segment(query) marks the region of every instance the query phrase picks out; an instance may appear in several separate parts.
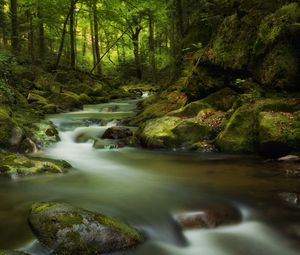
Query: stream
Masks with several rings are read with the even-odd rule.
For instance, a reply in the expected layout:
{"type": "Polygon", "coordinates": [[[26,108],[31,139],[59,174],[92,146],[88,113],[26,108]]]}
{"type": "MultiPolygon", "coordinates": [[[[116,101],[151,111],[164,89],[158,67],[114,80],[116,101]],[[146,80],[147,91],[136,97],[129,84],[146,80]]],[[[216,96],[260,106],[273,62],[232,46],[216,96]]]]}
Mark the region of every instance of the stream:
{"type": "Polygon", "coordinates": [[[278,170],[275,164],[265,163],[261,158],[254,156],[227,155],[218,153],[206,153],[171,151],[151,151],[138,148],[102,149],[94,149],[92,140],[82,143],[75,143],[75,139],[78,135],[101,136],[107,128],[116,125],[120,119],[134,115],[138,100],[117,100],[110,103],[85,106],[83,111],[52,115],[47,117],[59,128],[61,141],[39,153],[38,156],[67,160],[73,167],[68,174],[57,176],[50,175],[26,178],[13,181],[4,179],[0,179],[0,248],[18,248],[37,255],[48,253],[37,243],[27,224],[28,211],[32,202],[43,201],[63,201],[89,210],[96,211],[121,219],[143,230],[148,235],[148,242],[131,251],[115,254],[144,255],[259,255],[265,254],[280,255],[290,255],[299,254],[299,247],[290,232],[298,226],[298,235],[300,231],[299,209],[285,205],[276,194],[281,191],[300,190],[300,185],[297,179],[288,177],[278,170]],[[172,214],[179,211],[193,211],[200,207],[219,204],[236,206],[242,212],[243,220],[241,224],[208,230],[179,231],[172,219],[172,214]]]}

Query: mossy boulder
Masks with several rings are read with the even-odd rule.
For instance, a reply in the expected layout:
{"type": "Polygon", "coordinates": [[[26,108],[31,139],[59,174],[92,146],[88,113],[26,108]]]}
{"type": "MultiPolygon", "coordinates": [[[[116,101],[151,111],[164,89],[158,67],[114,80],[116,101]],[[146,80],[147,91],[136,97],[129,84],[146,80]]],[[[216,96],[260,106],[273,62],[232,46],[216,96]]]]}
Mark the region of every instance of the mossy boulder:
{"type": "Polygon", "coordinates": [[[6,250],[0,250],[0,255],[28,255],[30,254],[20,251],[6,250]]]}
{"type": "Polygon", "coordinates": [[[163,149],[161,148],[173,149],[177,148],[182,149],[190,149],[194,143],[200,142],[206,140],[212,139],[215,133],[215,127],[211,125],[210,121],[208,117],[200,116],[193,118],[182,118],[171,116],[167,116],[161,118],[150,120],[140,127],[136,133],[136,136],[138,140],[143,147],[155,149],[163,149]]]}
{"type": "Polygon", "coordinates": [[[57,129],[56,128],[51,122],[47,121],[42,121],[38,123],[33,123],[29,135],[34,142],[40,147],[45,147],[57,142],[60,140],[57,129]]]}
{"type": "Polygon", "coordinates": [[[143,242],[144,238],[137,230],[115,219],[99,213],[92,212],[78,208],[72,206],[64,203],[54,202],[48,202],[44,203],[36,203],[32,205],[28,221],[33,232],[41,243],[51,249],[57,254],[85,254],[90,255],[107,253],[131,249],[143,242]]]}
{"type": "Polygon", "coordinates": [[[258,32],[256,40],[254,47],[254,53],[258,55],[263,53],[271,46],[279,40],[286,36],[292,36],[288,34],[290,26],[299,21],[300,17],[300,8],[299,3],[294,2],[287,4],[278,9],[274,12],[264,17],[259,26],[258,32]]]}
{"type": "Polygon", "coordinates": [[[230,152],[237,152],[241,153],[248,152],[254,152],[256,149],[256,141],[255,137],[256,133],[256,114],[254,110],[251,105],[244,105],[237,109],[231,117],[228,122],[225,128],[217,137],[216,142],[221,151],[230,152]]]}
{"type": "Polygon", "coordinates": [[[154,149],[178,147],[179,145],[176,136],[172,131],[177,125],[183,121],[177,117],[163,117],[161,118],[154,119],[147,122],[143,126],[139,128],[136,134],[139,141],[140,141],[141,145],[145,147],[154,149]]]}
{"type": "Polygon", "coordinates": [[[0,147],[5,148],[9,148],[13,145],[12,142],[13,130],[17,129],[18,127],[17,123],[16,122],[12,117],[12,113],[10,109],[7,107],[0,107],[0,147]]]}
{"type": "Polygon", "coordinates": [[[42,107],[49,104],[47,100],[47,99],[40,95],[32,93],[29,93],[27,99],[28,103],[32,104],[37,107],[42,107]]]}
{"type": "Polygon", "coordinates": [[[28,176],[44,174],[57,174],[66,173],[67,169],[71,167],[67,162],[63,161],[47,159],[39,158],[32,158],[16,154],[5,152],[0,152],[0,176],[9,178],[13,179],[28,176]]]}
{"type": "Polygon", "coordinates": [[[133,118],[132,119],[129,124],[133,126],[136,126],[145,123],[145,121],[155,118],[158,118],[163,116],[170,112],[178,109],[186,104],[187,100],[186,94],[176,90],[174,91],[165,91],[164,93],[147,98],[142,104],[142,110],[133,118]]]}
{"type": "Polygon", "coordinates": [[[78,109],[82,108],[82,102],[80,102],[80,99],[78,95],[72,92],[66,91],[62,92],[64,93],[55,93],[51,95],[48,99],[50,103],[54,104],[60,109],[64,111],[78,109]]]}
{"type": "Polygon", "coordinates": [[[197,101],[192,102],[185,106],[175,111],[169,113],[168,115],[170,116],[185,117],[189,118],[194,117],[198,115],[200,111],[207,109],[213,109],[221,111],[227,111],[232,107],[238,96],[238,94],[229,88],[225,88],[211,94],[205,98],[197,101]]]}
{"type": "MultiPolygon", "coordinates": [[[[233,110],[227,113],[229,119],[224,122],[224,128],[217,137],[216,143],[221,150],[227,152],[236,152],[240,153],[249,152],[257,152],[259,145],[259,117],[260,113],[265,112],[274,116],[278,113],[283,112],[282,114],[290,115],[294,116],[293,112],[299,111],[300,104],[300,100],[296,98],[268,98],[266,99],[253,97],[247,94],[248,95],[242,95],[233,106],[233,110]]],[[[290,138],[288,143],[295,148],[294,143],[290,138]]],[[[275,128],[276,124],[272,127],[275,128]]]]}
{"type": "Polygon", "coordinates": [[[261,112],[259,115],[259,128],[258,126],[259,136],[260,152],[268,156],[276,158],[282,156],[286,155],[292,151],[300,151],[300,111],[295,113],[279,112],[261,112]]]}

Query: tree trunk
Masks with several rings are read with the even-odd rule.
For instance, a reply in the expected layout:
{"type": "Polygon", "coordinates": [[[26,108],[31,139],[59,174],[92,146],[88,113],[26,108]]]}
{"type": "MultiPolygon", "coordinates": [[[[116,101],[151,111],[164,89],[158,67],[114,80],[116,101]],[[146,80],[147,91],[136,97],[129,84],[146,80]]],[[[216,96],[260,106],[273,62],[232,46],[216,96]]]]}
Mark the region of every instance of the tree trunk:
{"type": "Polygon", "coordinates": [[[142,77],[142,70],[140,62],[139,49],[139,36],[141,29],[141,27],[136,27],[132,32],[132,41],[134,53],[134,59],[136,70],[136,75],[138,79],[141,79],[142,77]]]}
{"type": "Polygon", "coordinates": [[[38,21],[38,34],[39,38],[38,39],[39,57],[40,60],[44,61],[45,57],[45,37],[44,26],[43,19],[40,6],[40,3],[38,3],[37,13],[38,21]]]}
{"type": "Polygon", "coordinates": [[[101,56],[100,55],[99,36],[99,28],[97,14],[97,5],[96,0],[94,0],[93,3],[93,9],[94,27],[94,37],[95,55],[96,63],[98,63],[97,68],[97,74],[100,75],[101,75],[102,71],[100,60],[101,56]]]}
{"type": "Polygon", "coordinates": [[[126,55],[125,44],[125,40],[123,36],[122,38],[122,62],[125,63],[126,63],[126,55]]]}
{"type": "Polygon", "coordinates": [[[75,69],[76,60],[75,43],[74,25],[74,18],[75,8],[76,2],[73,0],[71,0],[70,11],[70,24],[69,28],[70,32],[70,63],[71,69],[75,69]]]}
{"type": "Polygon", "coordinates": [[[86,54],[87,42],[87,30],[85,26],[83,29],[83,42],[82,51],[82,55],[84,58],[86,54]]]}
{"type": "Polygon", "coordinates": [[[155,49],[154,31],[154,21],[152,12],[149,12],[149,16],[148,14],[149,20],[149,43],[150,61],[152,73],[152,78],[154,83],[156,84],[157,82],[157,75],[156,66],[155,49]]]}
{"type": "Polygon", "coordinates": [[[63,52],[65,37],[67,30],[67,24],[71,14],[73,8],[72,4],[76,4],[77,1],[72,1],[71,4],[69,11],[64,21],[62,34],[61,39],[60,46],[58,52],[57,59],[55,65],[55,69],[57,69],[59,65],[61,57],[63,52]]]}
{"type": "Polygon", "coordinates": [[[93,19],[92,8],[92,4],[90,7],[90,14],[89,12],[90,19],[90,23],[91,39],[91,43],[93,58],[93,66],[97,65],[96,64],[95,48],[94,37],[94,28],[93,19]]]}
{"type": "Polygon", "coordinates": [[[27,10],[26,12],[27,16],[28,24],[29,22],[28,40],[28,53],[31,57],[32,63],[34,60],[34,39],[33,28],[32,15],[30,11],[31,10],[27,10]]]}
{"type": "Polygon", "coordinates": [[[17,0],[10,0],[10,6],[11,22],[11,26],[12,30],[11,35],[11,47],[12,51],[14,54],[18,54],[19,52],[19,43],[18,24],[18,14],[17,9],[18,5],[17,0]]]}

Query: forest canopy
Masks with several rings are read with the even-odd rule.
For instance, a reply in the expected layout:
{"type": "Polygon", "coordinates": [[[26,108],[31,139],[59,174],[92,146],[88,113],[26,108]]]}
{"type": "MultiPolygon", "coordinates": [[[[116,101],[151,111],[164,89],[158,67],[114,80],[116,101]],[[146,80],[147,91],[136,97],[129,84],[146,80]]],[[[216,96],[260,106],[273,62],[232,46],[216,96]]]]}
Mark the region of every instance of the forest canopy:
{"type": "MultiPolygon", "coordinates": [[[[177,66],[181,56],[182,40],[184,34],[193,22],[193,16],[191,12],[198,1],[190,1],[168,0],[163,1],[147,0],[72,0],[65,1],[58,0],[0,0],[1,10],[0,16],[1,30],[1,48],[11,48],[12,52],[24,61],[50,65],[54,71],[60,66],[97,74],[114,75],[118,74],[123,78],[132,77],[156,82],[158,74],[171,66],[177,66]]],[[[198,48],[197,41],[187,47],[198,48]]]]}

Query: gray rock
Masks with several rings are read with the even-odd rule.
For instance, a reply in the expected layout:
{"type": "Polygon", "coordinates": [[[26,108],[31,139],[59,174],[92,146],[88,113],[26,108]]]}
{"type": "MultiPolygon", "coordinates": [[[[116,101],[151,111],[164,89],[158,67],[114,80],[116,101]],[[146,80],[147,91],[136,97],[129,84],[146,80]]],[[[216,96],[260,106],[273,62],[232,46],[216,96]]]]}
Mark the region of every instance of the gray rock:
{"type": "Polygon", "coordinates": [[[123,139],[129,137],[133,135],[133,133],[129,128],[121,127],[111,127],[106,130],[102,137],[104,139],[123,139]]]}
{"type": "Polygon", "coordinates": [[[175,221],[180,225],[183,230],[194,229],[210,229],[225,225],[234,224],[241,222],[241,216],[239,211],[234,208],[222,206],[218,206],[197,211],[180,213],[175,215],[174,216],[175,221]]]}
{"type": "Polygon", "coordinates": [[[135,229],[115,219],[96,213],[77,208],[64,203],[52,202],[46,203],[36,203],[32,205],[31,211],[29,217],[29,224],[33,232],[37,237],[39,241],[47,247],[53,250],[57,254],[100,254],[130,249],[143,242],[143,236],[135,229]]]}

